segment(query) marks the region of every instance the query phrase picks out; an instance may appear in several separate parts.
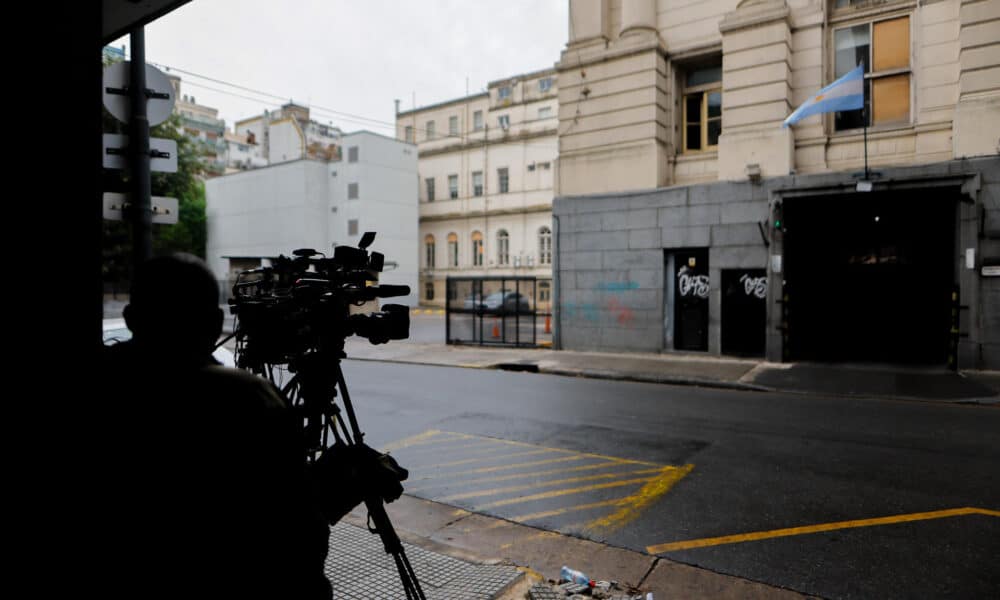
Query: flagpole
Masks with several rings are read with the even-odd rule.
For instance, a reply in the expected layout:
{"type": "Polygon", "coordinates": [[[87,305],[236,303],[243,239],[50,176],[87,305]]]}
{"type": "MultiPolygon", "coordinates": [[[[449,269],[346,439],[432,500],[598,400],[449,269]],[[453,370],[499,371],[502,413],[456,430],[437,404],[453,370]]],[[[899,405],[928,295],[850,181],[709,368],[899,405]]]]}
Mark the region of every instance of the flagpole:
{"type": "Polygon", "coordinates": [[[864,176],[865,182],[869,180],[868,156],[867,137],[867,130],[868,110],[867,105],[863,103],[862,111],[864,131],[863,129],[864,143],[864,176]]]}

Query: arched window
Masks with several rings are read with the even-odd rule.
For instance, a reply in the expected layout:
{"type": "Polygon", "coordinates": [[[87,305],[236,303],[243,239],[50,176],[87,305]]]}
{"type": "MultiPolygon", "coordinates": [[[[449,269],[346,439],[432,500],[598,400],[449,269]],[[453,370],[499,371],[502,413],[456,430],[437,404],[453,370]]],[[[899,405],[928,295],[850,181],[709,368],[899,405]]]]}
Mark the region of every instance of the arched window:
{"type": "Polygon", "coordinates": [[[497,265],[509,265],[510,261],[509,246],[509,235],[507,231],[502,229],[497,232],[497,265]]]}
{"type": "Polygon", "coordinates": [[[539,229],[539,264],[544,265],[550,265],[552,262],[552,233],[550,227],[544,226],[539,229]]]}
{"type": "Polygon", "coordinates": [[[429,234],[425,236],[425,263],[427,268],[435,268],[435,239],[433,235],[429,234]]]}
{"type": "Polygon", "coordinates": [[[459,254],[458,237],[456,233],[453,232],[448,234],[447,240],[448,244],[448,267],[459,267],[459,254]]]}
{"type": "Polygon", "coordinates": [[[483,266],[483,258],[484,250],[482,233],[478,231],[474,231],[471,235],[472,245],[472,250],[473,266],[483,266]]]}

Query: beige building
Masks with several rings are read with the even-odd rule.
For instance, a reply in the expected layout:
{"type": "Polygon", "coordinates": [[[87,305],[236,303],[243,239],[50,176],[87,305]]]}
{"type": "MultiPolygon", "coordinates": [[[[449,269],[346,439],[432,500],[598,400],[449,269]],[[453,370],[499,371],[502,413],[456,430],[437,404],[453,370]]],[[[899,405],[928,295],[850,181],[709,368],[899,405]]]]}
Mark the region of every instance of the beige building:
{"type": "Polygon", "coordinates": [[[554,206],[556,345],[573,349],[610,349],[766,356],[770,360],[871,361],[1000,369],[1000,35],[1000,0],[570,0],[569,40],[559,62],[559,155],[554,206]],[[860,63],[865,67],[865,109],[814,115],[786,128],[781,123],[799,106],[860,63]]]}
{"type": "MultiPolygon", "coordinates": [[[[551,212],[557,146],[558,94],[556,71],[552,68],[489,83],[487,92],[397,113],[397,138],[418,144],[420,272],[420,299],[426,305],[445,306],[445,284],[447,276],[533,276],[550,279],[553,253],[551,212]]],[[[547,281],[539,286],[538,301],[547,306],[551,292],[547,281]]]]}

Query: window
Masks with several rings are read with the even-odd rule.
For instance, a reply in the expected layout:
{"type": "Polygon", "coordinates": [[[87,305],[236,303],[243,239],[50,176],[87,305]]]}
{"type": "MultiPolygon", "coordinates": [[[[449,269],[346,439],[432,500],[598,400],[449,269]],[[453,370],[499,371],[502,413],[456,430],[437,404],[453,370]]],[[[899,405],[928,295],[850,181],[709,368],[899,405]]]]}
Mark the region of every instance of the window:
{"type": "Polygon", "coordinates": [[[429,234],[425,236],[425,266],[428,268],[435,268],[435,240],[433,235],[429,234]]]}
{"type": "Polygon", "coordinates": [[[835,77],[839,78],[860,64],[864,64],[865,80],[865,108],[835,113],[834,122],[836,131],[860,128],[866,126],[891,123],[908,122],[910,117],[910,92],[911,84],[910,61],[910,32],[909,17],[901,17],[837,29],[834,33],[835,63],[835,77]]]}
{"type": "Polygon", "coordinates": [[[353,163],[358,162],[359,150],[357,146],[352,146],[348,148],[348,162],[353,163]]]}
{"type": "Polygon", "coordinates": [[[432,203],[435,199],[435,182],[434,178],[425,178],[426,189],[427,201],[432,203]]]}
{"type": "Polygon", "coordinates": [[[498,265],[510,265],[509,242],[509,235],[506,230],[500,229],[497,234],[497,261],[498,265]]]}
{"type": "Polygon", "coordinates": [[[435,137],[435,121],[431,120],[432,121],[427,121],[426,126],[426,140],[433,140],[435,137]]]}
{"type": "Polygon", "coordinates": [[[538,81],[538,91],[542,93],[546,92],[550,90],[552,86],[552,78],[543,78],[538,81]]]}
{"type": "Polygon", "coordinates": [[[483,173],[480,171],[476,171],[472,173],[473,196],[483,196],[483,173]]]}
{"type": "Polygon", "coordinates": [[[538,284],[538,303],[548,303],[551,299],[551,290],[549,282],[545,281],[539,281],[538,284]]]}
{"type": "Polygon", "coordinates": [[[458,236],[453,232],[448,234],[447,243],[448,241],[448,267],[459,267],[459,255],[458,236]]]}
{"type": "Polygon", "coordinates": [[[721,65],[716,65],[689,71],[686,75],[683,97],[683,152],[708,150],[717,147],[722,123],[721,65]]]}
{"type": "Polygon", "coordinates": [[[414,139],[413,126],[405,126],[405,141],[409,143],[413,143],[414,139]]]}
{"type": "Polygon", "coordinates": [[[434,282],[425,282],[425,300],[434,300],[434,282]]]}
{"type": "Polygon", "coordinates": [[[348,199],[355,199],[359,198],[359,183],[348,183],[348,199]]]}
{"type": "Polygon", "coordinates": [[[483,266],[483,255],[484,251],[483,244],[483,237],[482,233],[478,231],[474,231],[471,236],[472,242],[472,250],[473,266],[483,266]]]}
{"type": "Polygon", "coordinates": [[[508,168],[498,168],[497,172],[498,176],[498,183],[499,193],[508,193],[509,189],[509,179],[508,168]]]}
{"type": "Polygon", "coordinates": [[[475,111],[473,115],[473,127],[475,131],[482,130],[484,125],[483,116],[483,111],[475,111]]]}
{"type": "Polygon", "coordinates": [[[358,234],[359,226],[357,219],[352,219],[348,221],[348,235],[353,236],[358,234]]]}
{"type": "Polygon", "coordinates": [[[509,102],[512,96],[512,86],[503,86],[498,89],[498,98],[501,102],[505,101],[509,102]]]}
{"type": "Polygon", "coordinates": [[[550,228],[544,225],[539,231],[539,264],[546,265],[552,263],[552,233],[550,228]]]}
{"type": "Polygon", "coordinates": [[[552,117],[552,107],[540,107],[538,110],[538,119],[544,119],[552,117]]]}
{"type": "Polygon", "coordinates": [[[498,118],[498,124],[501,129],[506,130],[509,128],[510,124],[509,115],[500,115],[498,118]]]}
{"type": "Polygon", "coordinates": [[[450,116],[449,119],[449,135],[453,136],[457,136],[459,132],[458,131],[458,116],[450,116]]]}
{"type": "Polygon", "coordinates": [[[449,191],[449,195],[451,199],[458,199],[458,178],[457,174],[453,175],[449,175],[448,178],[449,191]]]}

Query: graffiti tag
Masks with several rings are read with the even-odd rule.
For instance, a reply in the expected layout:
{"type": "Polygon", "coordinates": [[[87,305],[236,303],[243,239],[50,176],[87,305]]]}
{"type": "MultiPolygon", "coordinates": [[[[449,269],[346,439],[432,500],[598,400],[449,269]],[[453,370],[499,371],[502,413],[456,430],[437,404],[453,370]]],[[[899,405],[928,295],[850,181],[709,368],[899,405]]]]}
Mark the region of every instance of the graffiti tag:
{"type": "Polygon", "coordinates": [[[678,279],[679,289],[681,296],[695,296],[701,298],[707,298],[709,293],[709,277],[706,275],[696,275],[688,273],[688,267],[684,266],[678,271],[678,279]]]}
{"type": "Polygon", "coordinates": [[[767,288],[767,280],[766,276],[758,277],[750,277],[748,273],[741,276],[740,280],[744,285],[744,290],[747,296],[752,295],[763,300],[766,296],[767,288]]]}

